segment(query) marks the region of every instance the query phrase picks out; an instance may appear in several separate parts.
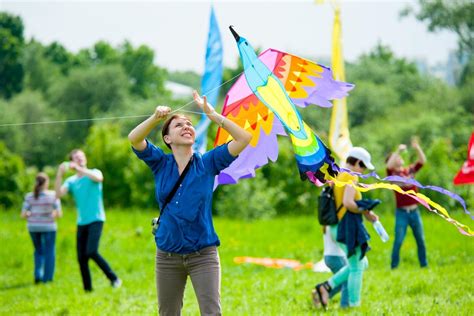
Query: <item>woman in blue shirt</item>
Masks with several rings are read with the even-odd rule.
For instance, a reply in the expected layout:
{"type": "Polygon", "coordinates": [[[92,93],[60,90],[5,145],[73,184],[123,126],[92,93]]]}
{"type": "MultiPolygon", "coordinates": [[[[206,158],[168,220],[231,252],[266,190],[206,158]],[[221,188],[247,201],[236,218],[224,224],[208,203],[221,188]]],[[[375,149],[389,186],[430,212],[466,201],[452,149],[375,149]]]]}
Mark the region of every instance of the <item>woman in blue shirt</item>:
{"type": "Polygon", "coordinates": [[[171,150],[172,154],[166,154],[146,139],[152,129],[170,114],[171,110],[168,106],[158,106],[151,116],[132,130],[128,136],[135,154],[150,167],[154,176],[156,199],[161,209],[160,224],[155,234],[155,241],[157,246],[156,265],[156,279],[159,311],[160,315],[180,315],[183,302],[183,297],[187,276],[190,276],[198,301],[201,314],[221,314],[220,297],[220,265],[217,247],[220,243],[212,222],[212,201],[214,178],[222,170],[228,167],[250,142],[252,135],[233,122],[216,112],[210,104],[195,91],[194,100],[211,121],[215,122],[232,136],[233,140],[202,155],[194,152],[192,147],[195,141],[195,131],[190,119],[185,116],[176,114],[168,118],[162,127],[162,136],[165,143],[171,150]],[[168,196],[189,162],[189,169],[182,182],[172,197],[168,196]],[[162,208],[167,197],[169,202],[162,208]]]}

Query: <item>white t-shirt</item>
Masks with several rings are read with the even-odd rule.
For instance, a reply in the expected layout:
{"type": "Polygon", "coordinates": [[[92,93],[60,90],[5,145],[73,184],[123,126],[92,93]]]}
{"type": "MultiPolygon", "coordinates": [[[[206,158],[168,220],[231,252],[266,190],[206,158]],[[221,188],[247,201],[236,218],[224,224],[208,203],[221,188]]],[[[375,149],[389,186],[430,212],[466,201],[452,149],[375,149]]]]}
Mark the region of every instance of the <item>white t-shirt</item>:
{"type": "Polygon", "coordinates": [[[341,256],[345,257],[346,256],[345,252],[341,249],[336,241],[332,238],[329,225],[325,228],[325,232],[323,236],[324,246],[324,256],[341,256]]]}

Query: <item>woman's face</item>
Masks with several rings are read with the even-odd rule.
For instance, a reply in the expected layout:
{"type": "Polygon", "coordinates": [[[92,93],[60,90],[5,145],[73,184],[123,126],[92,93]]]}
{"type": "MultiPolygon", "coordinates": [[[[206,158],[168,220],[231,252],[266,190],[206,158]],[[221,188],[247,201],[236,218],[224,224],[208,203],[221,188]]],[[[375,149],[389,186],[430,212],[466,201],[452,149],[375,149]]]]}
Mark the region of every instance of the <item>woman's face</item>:
{"type": "Polygon", "coordinates": [[[402,157],[400,157],[402,156],[397,154],[395,161],[395,167],[398,168],[402,167],[404,165],[404,161],[402,157]]]}
{"type": "Polygon", "coordinates": [[[189,120],[185,118],[177,117],[170,123],[167,136],[165,135],[164,139],[168,144],[179,145],[193,145],[195,141],[195,130],[192,124],[189,120]]]}
{"type": "Polygon", "coordinates": [[[351,166],[352,171],[354,171],[360,173],[364,173],[366,170],[367,169],[365,165],[359,160],[354,164],[356,165],[351,166]]]}

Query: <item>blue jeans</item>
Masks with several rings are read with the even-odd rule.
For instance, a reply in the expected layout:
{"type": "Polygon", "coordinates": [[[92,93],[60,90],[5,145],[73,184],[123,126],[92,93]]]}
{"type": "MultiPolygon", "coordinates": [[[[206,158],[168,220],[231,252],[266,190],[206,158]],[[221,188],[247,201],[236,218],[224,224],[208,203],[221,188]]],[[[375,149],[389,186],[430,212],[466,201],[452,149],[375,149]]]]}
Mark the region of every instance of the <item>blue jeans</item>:
{"type": "MultiPolygon", "coordinates": [[[[333,274],[335,274],[342,268],[348,264],[347,259],[342,256],[324,256],[325,264],[329,267],[333,274]]],[[[344,308],[349,306],[349,299],[347,286],[347,282],[344,282],[343,284],[336,287],[331,290],[329,294],[331,298],[336,295],[341,290],[341,300],[340,305],[344,308]]]]}
{"type": "Polygon", "coordinates": [[[49,232],[29,232],[35,249],[34,254],[34,277],[35,283],[42,282],[51,282],[53,279],[55,267],[55,247],[56,231],[49,232]]]}
{"type": "Polygon", "coordinates": [[[419,210],[418,208],[414,210],[408,212],[403,209],[397,208],[396,211],[395,238],[392,252],[391,269],[398,267],[400,258],[399,257],[400,249],[402,245],[404,239],[406,235],[407,228],[408,224],[412,230],[417,244],[418,252],[418,257],[421,268],[427,266],[426,250],[423,227],[419,210]]]}

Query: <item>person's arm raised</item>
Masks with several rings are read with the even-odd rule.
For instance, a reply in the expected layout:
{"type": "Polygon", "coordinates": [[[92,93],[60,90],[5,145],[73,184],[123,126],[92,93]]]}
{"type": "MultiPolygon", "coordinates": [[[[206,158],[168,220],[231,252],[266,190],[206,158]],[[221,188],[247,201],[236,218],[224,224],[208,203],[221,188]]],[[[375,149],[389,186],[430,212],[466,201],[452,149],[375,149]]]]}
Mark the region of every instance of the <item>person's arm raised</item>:
{"type": "Polygon", "coordinates": [[[225,129],[234,139],[229,143],[228,148],[231,155],[235,157],[241,153],[246,147],[250,142],[252,138],[252,134],[248,132],[244,129],[232,121],[228,119],[224,116],[216,112],[214,108],[207,101],[206,96],[202,97],[194,90],[193,95],[194,99],[197,104],[207,116],[210,120],[218,124],[220,127],[225,129]]]}
{"type": "Polygon", "coordinates": [[[406,150],[406,148],[407,148],[405,144],[400,144],[395,152],[392,153],[387,161],[386,165],[387,169],[395,169],[395,166],[396,160],[402,151],[406,150]]]}
{"type": "Polygon", "coordinates": [[[154,114],[153,114],[148,118],[137,126],[129,133],[128,138],[130,140],[132,147],[139,151],[143,151],[147,145],[145,139],[149,134],[152,130],[152,129],[156,127],[160,121],[164,119],[170,114],[171,110],[168,106],[158,106],[155,110],[154,114]]]}
{"type": "Polygon", "coordinates": [[[70,163],[70,168],[75,170],[80,173],[86,176],[95,182],[103,182],[104,179],[103,176],[102,172],[101,172],[97,170],[92,170],[85,167],[82,167],[73,162],[70,163]]]}
{"type": "Polygon", "coordinates": [[[426,157],[421,147],[418,142],[417,138],[415,137],[412,138],[412,144],[411,142],[412,147],[416,150],[418,159],[418,162],[423,165],[424,164],[426,163],[426,157]]]}
{"type": "Polygon", "coordinates": [[[63,176],[66,171],[67,163],[63,163],[59,165],[55,181],[55,186],[56,198],[60,199],[60,198],[68,192],[67,188],[62,186],[62,182],[63,176]]]}

